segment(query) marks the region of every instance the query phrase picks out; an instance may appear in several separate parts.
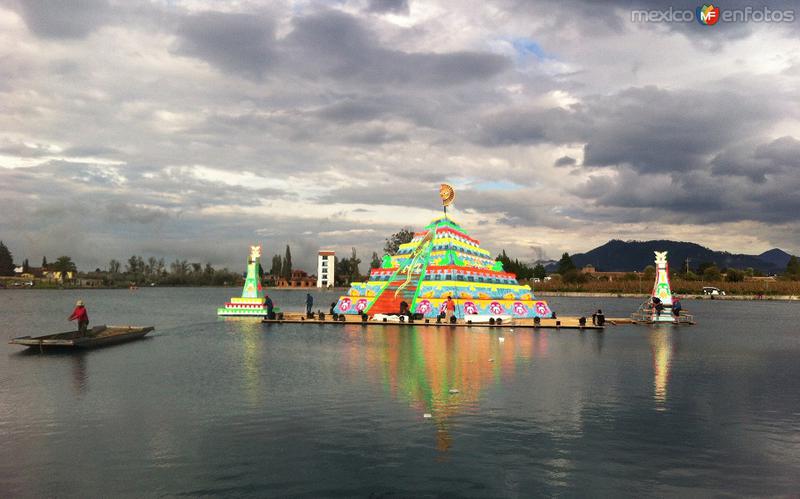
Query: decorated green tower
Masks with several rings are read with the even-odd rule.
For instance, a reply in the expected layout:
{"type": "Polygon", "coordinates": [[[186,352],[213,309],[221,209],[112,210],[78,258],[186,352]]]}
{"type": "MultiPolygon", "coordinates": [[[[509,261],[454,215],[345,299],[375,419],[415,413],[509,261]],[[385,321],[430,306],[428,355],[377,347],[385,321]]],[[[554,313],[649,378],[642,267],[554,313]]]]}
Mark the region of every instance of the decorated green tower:
{"type": "Polygon", "coordinates": [[[658,298],[661,302],[664,308],[661,314],[654,314],[652,320],[655,322],[674,322],[672,311],[673,300],[670,286],[667,257],[667,251],[661,252],[655,251],[656,276],[651,298],[658,298]]]}
{"type": "Polygon", "coordinates": [[[245,281],[242,292],[241,297],[234,297],[223,307],[218,308],[217,315],[222,316],[265,316],[267,313],[263,289],[259,277],[261,246],[251,246],[247,264],[247,272],[245,281]]]}

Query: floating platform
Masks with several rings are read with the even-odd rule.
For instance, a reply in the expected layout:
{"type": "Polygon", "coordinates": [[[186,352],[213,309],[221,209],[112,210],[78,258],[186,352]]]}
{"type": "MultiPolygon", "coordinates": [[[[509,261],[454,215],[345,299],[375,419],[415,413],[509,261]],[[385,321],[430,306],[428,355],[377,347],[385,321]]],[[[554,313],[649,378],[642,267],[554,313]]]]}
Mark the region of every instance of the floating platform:
{"type": "MultiPolygon", "coordinates": [[[[387,322],[372,320],[362,320],[361,316],[347,315],[339,315],[340,320],[335,320],[330,316],[326,314],[323,320],[316,318],[306,318],[302,313],[285,313],[282,319],[269,320],[264,318],[262,322],[268,324],[326,324],[376,326],[407,326],[457,328],[507,328],[530,329],[563,329],[604,331],[605,327],[588,324],[584,326],[580,325],[578,317],[567,317],[559,319],[540,319],[537,325],[533,319],[524,319],[516,318],[512,321],[499,324],[492,324],[484,322],[478,323],[469,323],[461,318],[455,323],[444,322],[437,323],[435,319],[420,319],[409,322],[387,322]]],[[[607,319],[605,323],[613,325],[616,319],[607,319]]]]}

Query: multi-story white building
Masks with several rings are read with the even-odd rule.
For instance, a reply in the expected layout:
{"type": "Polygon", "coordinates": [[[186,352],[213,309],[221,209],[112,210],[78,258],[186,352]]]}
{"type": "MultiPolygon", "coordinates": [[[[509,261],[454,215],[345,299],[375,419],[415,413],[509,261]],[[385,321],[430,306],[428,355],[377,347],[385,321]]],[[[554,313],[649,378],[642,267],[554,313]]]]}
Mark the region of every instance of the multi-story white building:
{"type": "Polygon", "coordinates": [[[335,282],[334,272],[335,251],[329,250],[320,250],[318,255],[317,286],[319,288],[325,288],[334,286],[335,282]]]}

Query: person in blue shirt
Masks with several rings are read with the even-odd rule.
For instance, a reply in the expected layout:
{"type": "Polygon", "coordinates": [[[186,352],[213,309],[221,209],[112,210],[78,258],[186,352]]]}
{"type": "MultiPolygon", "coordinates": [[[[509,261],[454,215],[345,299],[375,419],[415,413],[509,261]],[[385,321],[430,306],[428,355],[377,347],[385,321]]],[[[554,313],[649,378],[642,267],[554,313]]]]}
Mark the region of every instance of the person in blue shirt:
{"type": "Polygon", "coordinates": [[[267,311],[267,318],[271,320],[275,319],[274,309],[274,305],[270,297],[266,295],[265,300],[265,304],[267,311]]]}
{"type": "Polygon", "coordinates": [[[312,312],[313,302],[313,298],[311,294],[307,292],[306,299],[306,309],[307,317],[310,317],[312,312]]]}

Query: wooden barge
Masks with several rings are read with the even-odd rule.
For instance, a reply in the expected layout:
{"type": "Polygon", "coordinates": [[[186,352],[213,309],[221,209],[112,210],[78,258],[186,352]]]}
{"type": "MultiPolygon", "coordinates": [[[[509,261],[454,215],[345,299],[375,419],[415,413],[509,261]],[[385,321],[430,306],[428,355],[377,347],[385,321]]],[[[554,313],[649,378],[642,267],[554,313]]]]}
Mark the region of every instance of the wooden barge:
{"type": "Polygon", "coordinates": [[[35,337],[24,336],[11,339],[8,344],[13,344],[42,349],[84,349],[101,347],[141,339],[155,328],[151,326],[144,327],[127,325],[121,326],[109,326],[103,325],[92,328],[86,336],[81,336],[79,331],[72,331],[35,337]]]}

